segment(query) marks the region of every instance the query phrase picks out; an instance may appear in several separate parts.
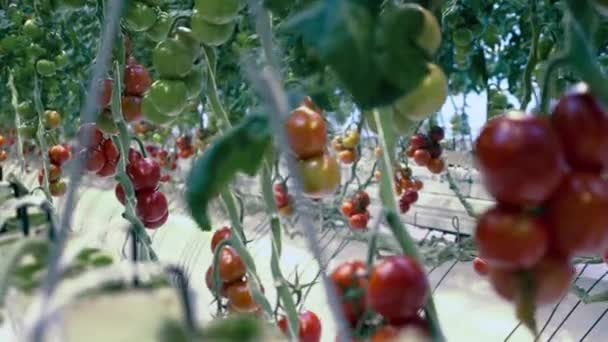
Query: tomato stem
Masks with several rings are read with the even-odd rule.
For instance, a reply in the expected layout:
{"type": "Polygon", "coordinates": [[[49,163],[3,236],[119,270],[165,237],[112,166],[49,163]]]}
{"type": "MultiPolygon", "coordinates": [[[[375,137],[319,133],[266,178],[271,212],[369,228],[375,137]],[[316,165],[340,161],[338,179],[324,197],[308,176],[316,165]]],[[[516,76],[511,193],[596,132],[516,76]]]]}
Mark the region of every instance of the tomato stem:
{"type": "Polygon", "coordinates": [[[45,196],[50,203],[54,203],[49,190],[49,174],[50,166],[47,143],[45,137],[45,129],[43,120],[44,114],[44,106],[41,99],[40,81],[37,73],[34,73],[34,106],[38,116],[37,133],[37,140],[39,148],[41,152],[43,171],[43,187],[45,196]]]}

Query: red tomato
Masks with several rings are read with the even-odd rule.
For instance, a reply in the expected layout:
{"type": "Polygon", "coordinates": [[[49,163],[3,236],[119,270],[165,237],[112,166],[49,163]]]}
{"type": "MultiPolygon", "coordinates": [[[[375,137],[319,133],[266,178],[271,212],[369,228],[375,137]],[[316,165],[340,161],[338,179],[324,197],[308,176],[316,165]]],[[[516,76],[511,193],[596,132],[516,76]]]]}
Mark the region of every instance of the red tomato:
{"type": "Polygon", "coordinates": [[[148,71],[143,65],[135,63],[128,63],[125,68],[124,80],[125,90],[124,90],[127,95],[142,96],[150,87],[152,83],[152,80],[148,71]]]}
{"type": "Polygon", "coordinates": [[[115,194],[120,203],[124,205],[126,201],[126,195],[123,188],[121,184],[118,183],[115,188],[115,194]]]}
{"type": "Polygon", "coordinates": [[[142,154],[138,151],[132,148],[130,148],[128,154],[128,162],[129,164],[138,162],[140,160],[143,158],[142,154]]]}
{"type": "Polygon", "coordinates": [[[473,267],[476,273],[481,276],[486,276],[489,272],[489,266],[487,262],[483,259],[479,257],[475,257],[473,261],[473,267]]]}
{"type": "Polygon", "coordinates": [[[349,221],[352,228],[356,230],[363,230],[367,228],[367,226],[369,219],[369,214],[366,212],[362,213],[360,213],[350,216],[349,221]]]}
{"type": "Polygon", "coordinates": [[[548,121],[544,118],[524,115],[519,112],[505,116],[497,117],[487,122],[476,142],[475,149],[478,167],[483,177],[486,188],[497,200],[506,204],[521,206],[533,206],[544,202],[558,187],[564,175],[566,165],[560,141],[548,121]]]}
{"type": "Polygon", "coordinates": [[[275,201],[277,208],[282,208],[289,205],[289,200],[290,200],[288,195],[284,193],[274,193],[275,201]]]}
{"type": "Polygon", "coordinates": [[[375,311],[381,315],[390,323],[399,325],[411,319],[426,302],[428,297],[428,283],[424,269],[420,265],[417,261],[410,257],[402,255],[386,257],[373,267],[369,279],[369,284],[367,290],[368,305],[375,311]]]}
{"type": "Polygon", "coordinates": [[[412,189],[408,189],[406,190],[405,190],[402,196],[401,200],[406,202],[406,203],[410,205],[416,203],[419,197],[419,196],[418,192],[416,190],[412,189]]]}
{"type": "Polygon", "coordinates": [[[252,294],[251,290],[247,281],[238,280],[228,285],[226,291],[226,295],[228,298],[228,305],[231,310],[235,312],[242,313],[251,313],[255,312],[259,310],[259,306],[255,301],[252,294]]]}
{"type": "Polygon", "coordinates": [[[84,152],[86,160],[86,169],[90,172],[97,173],[103,168],[106,163],[106,159],[104,153],[99,149],[89,149],[84,152]]]}
{"type": "Polygon", "coordinates": [[[138,191],[146,189],[156,189],[160,181],[161,174],[160,165],[155,160],[148,158],[143,158],[127,165],[126,172],[132,182],[135,191],[138,191]]]}
{"type": "Polygon", "coordinates": [[[427,141],[426,137],[422,134],[414,134],[410,139],[410,147],[414,149],[414,150],[423,149],[427,146],[427,141]]]}
{"type": "MultiPolygon", "coordinates": [[[[215,289],[213,285],[213,267],[211,264],[208,269],[205,276],[206,284],[209,290],[213,293],[214,293],[215,289]]],[[[226,295],[226,291],[228,287],[229,284],[223,284],[220,288],[220,295],[223,297],[227,296],[226,295]]]]}
{"type": "Polygon", "coordinates": [[[347,201],[343,203],[341,207],[341,212],[347,217],[349,217],[355,214],[356,211],[354,203],[351,201],[347,201]]]}
{"type": "MultiPolygon", "coordinates": [[[[49,183],[52,183],[57,181],[61,178],[62,170],[59,166],[52,164],[51,163],[48,171],[49,175],[49,183]]],[[[44,178],[44,169],[41,169],[38,176],[38,181],[40,185],[42,185],[44,178]]]]}
{"type": "MultiPolygon", "coordinates": [[[[321,322],[315,313],[311,311],[306,310],[299,313],[299,321],[298,342],[319,342],[321,339],[321,322]]],[[[282,316],[277,323],[279,327],[284,334],[288,335],[288,324],[286,316],[282,316]]]]}
{"type": "Polygon", "coordinates": [[[111,139],[106,139],[102,144],[102,149],[108,163],[117,164],[119,159],[120,155],[118,150],[114,144],[111,139]]]}
{"type": "Polygon", "coordinates": [[[222,281],[228,283],[240,280],[245,276],[246,272],[246,268],[241,258],[233,247],[229,246],[224,246],[220,252],[219,259],[219,264],[218,268],[220,277],[222,281]]]}
{"type": "Polygon", "coordinates": [[[96,173],[98,176],[103,177],[108,177],[114,175],[116,171],[116,164],[110,163],[111,162],[106,162],[106,163],[101,170],[96,173]]]}
{"type": "Polygon", "coordinates": [[[371,201],[368,193],[364,191],[360,191],[355,194],[354,199],[355,206],[363,210],[367,209],[367,208],[371,203],[371,201]]]}
{"type": "Polygon", "coordinates": [[[109,106],[111,102],[112,97],[112,93],[113,81],[110,79],[106,79],[100,82],[102,82],[101,88],[101,92],[99,100],[99,104],[101,108],[105,108],[109,106]]]}
{"type": "Polygon", "coordinates": [[[78,133],[78,137],[83,146],[91,148],[96,147],[102,144],[103,140],[103,133],[98,129],[94,123],[89,123],[87,124],[83,124],[80,128],[78,133]],[[88,137],[88,141],[84,141],[85,137],[88,137]]]}
{"type": "Polygon", "coordinates": [[[165,211],[167,212],[159,219],[155,221],[145,221],[141,223],[143,223],[145,228],[150,229],[155,229],[165,224],[168,219],[169,213],[169,211],[165,211]]]}
{"type": "Polygon", "coordinates": [[[162,192],[153,190],[142,190],[137,192],[136,196],[137,200],[136,212],[138,217],[144,222],[156,222],[162,218],[168,210],[168,203],[166,197],[162,192]]]}
{"type": "Polygon", "coordinates": [[[6,142],[6,140],[4,136],[0,135],[0,147],[4,145],[6,142]]]}
{"type": "Polygon", "coordinates": [[[572,255],[580,253],[600,253],[608,244],[608,181],[602,179],[600,174],[592,172],[573,172],[567,177],[549,203],[547,209],[548,218],[552,228],[552,245],[560,252],[566,255],[572,255]]]}
{"type": "Polygon", "coordinates": [[[292,112],[285,124],[287,131],[288,142],[294,155],[299,159],[303,160],[319,156],[324,153],[327,142],[327,136],[326,125],[322,117],[319,113],[312,110],[306,107],[302,106],[292,112]]]}
{"type": "Polygon", "coordinates": [[[433,126],[429,131],[429,137],[432,141],[437,143],[438,142],[442,141],[444,139],[445,133],[443,128],[438,126],[433,126]]]}
{"type": "Polygon", "coordinates": [[[55,145],[50,148],[48,152],[48,155],[51,163],[56,165],[58,166],[62,166],[70,157],[70,151],[65,146],[61,145],[55,145]]]}
{"type": "Polygon", "coordinates": [[[227,226],[225,226],[219,229],[213,234],[211,242],[211,252],[213,253],[217,247],[218,244],[222,241],[227,240],[230,238],[231,234],[231,228],[227,226]]]}
{"type": "Polygon", "coordinates": [[[137,121],[141,120],[142,116],[142,101],[141,97],[135,96],[122,96],[121,101],[122,114],[126,122],[130,122],[137,121]]]}
{"type": "Polygon", "coordinates": [[[303,184],[303,193],[309,197],[317,199],[334,193],[337,187],[340,183],[341,177],[339,166],[335,158],[325,153],[324,155],[299,162],[299,169],[303,184]]]}
{"type": "Polygon", "coordinates": [[[493,266],[512,269],[532,267],[545,255],[549,247],[549,227],[541,218],[534,217],[519,210],[499,205],[487,211],[479,218],[475,235],[475,239],[479,252],[479,256],[493,266]]]}
{"type": "Polygon", "coordinates": [[[414,153],[414,154],[413,158],[416,164],[420,166],[427,166],[431,160],[431,155],[429,151],[425,149],[417,149],[414,153]]]}
{"type": "Polygon", "coordinates": [[[192,139],[190,136],[186,135],[184,136],[180,136],[180,137],[176,139],[176,146],[181,149],[187,149],[191,147],[192,143],[192,139]]]}
{"type": "MultiPolygon", "coordinates": [[[[567,258],[549,255],[544,258],[530,270],[536,296],[535,302],[539,305],[555,303],[561,299],[569,290],[573,276],[572,267],[567,258]]],[[[510,271],[505,269],[490,266],[488,275],[491,283],[498,294],[507,300],[512,301],[516,300],[521,288],[521,273],[518,271],[510,271]]]]}
{"type": "Polygon", "coordinates": [[[554,110],[552,117],[552,122],[562,141],[568,162],[576,169],[593,170],[598,171],[608,166],[608,120],[608,114],[605,110],[605,107],[590,94],[586,85],[580,85],[573,92],[562,97],[554,110]]]}
{"type": "Polygon", "coordinates": [[[365,311],[366,307],[366,299],[364,290],[367,288],[367,267],[365,263],[361,261],[355,260],[340,264],[331,274],[331,279],[336,289],[338,295],[343,297],[348,293],[360,291],[360,295],[357,299],[351,297],[342,299],[342,307],[346,320],[354,327],[365,311]]]}
{"type": "Polygon", "coordinates": [[[278,183],[273,186],[273,191],[275,194],[278,193],[286,193],[286,190],[284,184],[280,183],[278,183]]]}
{"type": "Polygon", "coordinates": [[[440,174],[445,168],[445,163],[443,159],[439,158],[434,158],[436,159],[430,159],[432,160],[428,163],[427,167],[430,172],[434,174],[440,174]]]}

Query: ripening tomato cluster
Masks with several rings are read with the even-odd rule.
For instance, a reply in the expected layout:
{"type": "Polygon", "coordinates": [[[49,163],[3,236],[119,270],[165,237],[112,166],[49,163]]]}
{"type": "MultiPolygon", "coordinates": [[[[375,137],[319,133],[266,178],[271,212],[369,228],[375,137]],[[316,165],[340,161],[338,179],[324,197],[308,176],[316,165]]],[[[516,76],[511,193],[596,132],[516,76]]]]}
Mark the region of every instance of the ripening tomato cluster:
{"type": "Polygon", "coordinates": [[[273,190],[274,198],[277,208],[279,212],[282,216],[290,216],[293,212],[293,200],[292,196],[288,194],[288,189],[284,183],[278,183],[273,186],[273,190]]]}
{"type": "MultiPolygon", "coordinates": [[[[167,220],[169,215],[168,206],[168,202],[165,195],[158,188],[161,177],[161,172],[159,164],[151,158],[144,158],[141,153],[133,149],[129,149],[128,162],[126,169],[126,173],[131,182],[135,192],[136,204],[136,214],[146,228],[151,229],[155,229],[163,225],[167,220]]],[[[116,197],[124,206],[126,198],[123,187],[117,183],[115,190],[116,197]]]]}
{"type": "Polygon", "coordinates": [[[177,153],[178,157],[182,159],[187,159],[195,155],[195,149],[192,142],[192,136],[188,135],[184,135],[176,139],[176,145],[178,150],[177,153]]]}
{"type": "Polygon", "coordinates": [[[303,185],[303,193],[309,197],[316,199],[332,194],[340,183],[341,177],[339,166],[335,158],[326,151],[327,139],[326,123],[320,113],[322,111],[315,106],[311,99],[307,97],[298,108],[291,112],[285,123],[287,134],[287,139],[293,155],[299,160],[298,166],[303,185]]]}
{"type": "Polygon", "coordinates": [[[342,163],[347,165],[353,163],[357,158],[357,152],[356,147],[359,141],[359,134],[356,130],[352,130],[347,132],[344,136],[339,136],[335,137],[332,141],[332,145],[334,149],[338,154],[338,158],[342,163]]]}
{"type": "Polygon", "coordinates": [[[601,254],[608,246],[608,181],[602,176],[608,164],[608,115],[602,106],[588,91],[583,84],[560,99],[550,118],[529,116],[519,112],[511,112],[491,120],[485,125],[475,145],[478,166],[487,189],[497,200],[498,204],[480,217],[475,235],[480,257],[487,261],[489,268],[489,278],[499,294],[512,301],[519,294],[518,277],[522,270],[532,274],[537,304],[556,302],[568,290],[573,274],[570,258],[576,255],[601,254]]]}
{"type": "MultiPolygon", "coordinates": [[[[174,172],[177,168],[177,154],[168,152],[168,151],[157,146],[151,145],[147,145],[145,148],[148,154],[151,158],[155,158],[158,162],[161,168],[167,169],[174,172]]],[[[161,181],[163,181],[163,176],[165,179],[167,175],[161,176],[161,181]]]]}
{"type": "MultiPolygon", "coordinates": [[[[317,315],[313,311],[305,310],[300,312],[298,316],[299,325],[298,338],[298,342],[319,342],[321,339],[321,335],[322,325],[320,320],[317,315]]],[[[278,319],[277,324],[278,326],[284,334],[288,335],[288,322],[286,316],[282,316],[278,319]]]]}
{"type": "MultiPolygon", "coordinates": [[[[219,250],[218,272],[221,283],[218,287],[214,286],[213,275],[214,269],[212,264],[208,269],[206,273],[206,284],[211,292],[222,298],[227,298],[227,306],[230,311],[236,313],[260,313],[260,306],[255,302],[248,282],[246,266],[240,256],[233,247],[226,245],[219,250]],[[216,288],[220,288],[220,294],[215,293],[216,288]]],[[[225,226],[218,230],[214,233],[211,241],[211,249],[214,254],[218,246],[222,241],[230,239],[232,232],[231,228],[225,226]]]]}
{"type": "MultiPolygon", "coordinates": [[[[372,327],[372,341],[381,341],[380,337],[385,336],[389,329],[397,335],[400,330],[414,327],[419,328],[428,336],[428,329],[426,321],[421,312],[429,296],[429,286],[424,269],[419,263],[410,257],[403,255],[387,256],[377,262],[370,270],[364,262],[356,260],[342,263],[331,273],[331,279],[338,294],[342,299],[342,309],[347,321],[353,329],[360,327],[372,327]],[[382,318],[382,325],[377,327],[377,316],[365,316],[365,312],[369,309],[382,318]]],[[[368,336],[353,336],[354,340],[368,336]]],[[[360,335],[361,331],[355,331],[355,335],[360,335]]]]}
{"type": "MultiPolygon", "coordinates": [[[[56,197],[63,196],[66,191],[66,183],[61,179],[62,171],[62,167],[71,157],[70,145],[55,145],[50,147],[48,151],[49,162],[50,162],[48,173],[49,177],[48,181],[49,183],[49,191],[51,195],[56,197]]],[[[44,174],[44,168],[39,171],[38,180],[39,184],[42,185],[44,181],[45,173],[44,174]]]]}
{"type": "Polygon", "coordinates": [[[5,145],[9,145],[8,139],[6,138],[2,135],[0,135],[0,162],[5,161],[8,157],[8,151],[5,149],[4,148],[5,145]]]}
{"type": "Polygon", "coordinates": [[[341,209],[342,213],[349,219],[350,226],[356,230],[363,230],[367,228],[368,223],[370,216],[369,210],[367,210],[371,202],[369,195],[364,191],[359,191],[349,200],[346,201],[342,204],[341,209]]]}
{"type": "Polygon", "coordinates": [[[406,152],[406,155],[414,160],[417,165],[426,167],[431,173],[438,174],[444,170],[445,166],[445,161],[441,158],[442,152],[442,148],[440,143],[444,138],[444,132],[443,128],[436,126],[432,126],[427,134],[420,133],[413,135],[410,139],[410,144],[406,152]]]}
{"type": "MultiPolygon", "coordinates": [[[[124,88],[121,97],[121,110],[125,121],[130,122],[138,121],[142,119],[142,96],[151,86],[152,80],[148,70],[142,65],[137,63],[134,57],[130,56],[127,60],[124,70],[124,76],[123,80],[124,88]]],[[[110,78],[103,80],[103,87],[100,102],[101,107],[104,109],[98,117],[97,122],[98,127],[107,133],[112,134],[118,132],[112,116],[111,105],[113,86],[113,82],[110,78]]]]}
{"type": "Polygon", "coordinates": [[[423,188],[424,184],[421,180],[412,178],[412,170],[409,168],[400,168],[395,171],[394,179],[395,183],[395,191],[398,195],[402,195],[404,191],[411,190],[419,191],[423,188]]]}

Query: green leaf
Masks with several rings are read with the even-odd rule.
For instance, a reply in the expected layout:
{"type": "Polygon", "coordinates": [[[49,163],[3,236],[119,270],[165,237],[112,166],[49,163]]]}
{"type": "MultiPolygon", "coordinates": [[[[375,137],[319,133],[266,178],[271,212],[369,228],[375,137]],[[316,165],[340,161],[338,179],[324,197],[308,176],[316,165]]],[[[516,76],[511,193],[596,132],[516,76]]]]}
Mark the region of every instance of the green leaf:
{"type": "Polygon", "coordinates": [[[267,117],[255,114],[244,118],[242,122],[228,131],[215,142],[195,163],[188,177],[187,183],[186,196],[187,203],[192,216],[201,228],[206,231],[211,230],[210,220],[207,214],[207,206],[210,201],[221,192],[223,188],[229,184],[240,170],[248,175],[253,176],[261,165],[264,156],[272,141],[267,117]]]}

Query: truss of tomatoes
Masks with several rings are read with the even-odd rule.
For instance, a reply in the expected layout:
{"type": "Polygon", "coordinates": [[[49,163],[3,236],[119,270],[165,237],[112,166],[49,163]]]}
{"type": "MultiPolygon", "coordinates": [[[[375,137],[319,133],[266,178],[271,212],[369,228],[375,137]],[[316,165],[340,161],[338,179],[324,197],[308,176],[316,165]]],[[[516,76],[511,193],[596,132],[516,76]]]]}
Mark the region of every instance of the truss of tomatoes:
{"type": "MultiPolygon", "coordinates": [[[[219,253],[219,260],[217,265],[220,282],[219,286],[214,286],[213,275],[214,269],[212,264],[208,269],[206,273],[206,284],[210,291],[218,297],[227,299],[226,305],[230,312],[243,314],[248,313],[261,314],[261,307],[255,302],[248,282],[246,265],[233,247],[227,245],[222,247],[219,253]],[[215,293],[217,287],[220,289],[220,293],[215,293]]],[[[219,244],[223,241],[231,238],[232,230],[230,227],[225,226],[219,229],[213,234],[211,242],[211,251],[215,254],[219,244]]]]}
{"type": "Polygon", "coordinates": [[[410,158],[412,158],[417,165],[426,167],[432,174],[440,174],[445,168],[445,161],[441,158],[442,152],[442,148],[440,143],[444,138],[444,132],[443,128],[436,126],[432,126],[429,131],[428,134],[420,133],[413,135],[410,139],[410,145],[405,154],[410,158]]]}
{"type": "Polygon", "coordinates": [[[357,230],[366,230],[370,216],[368,208],[371,203],[369,195],[364,191],[358,191],[351,199],[344,202],[341,207],[341,211],[349,220],[350,225],[352,229],[357,230]]]}
{"type": "Polygon", "coordinates": [[[500,296],[516,302],[522,292],[521,277],[527,273],[532,281],[535,304],[545,304],[558,301],[568,290],[574,273],[570,258],[577,255],[599,254],[608,248],[608,182],[603,176],[608,163],[608,114],[583,83],[561,98],[550,117],[531,116],[518,112],[511,112],[487,122],[475,144],[477,163],[487,189],[499,202],[479,218],[475,235],[480,257],[486,262],[489,279],[500,296]]]}
{"type": "Polygon", "coordinates": [[[363,262],[358,260],[344,262],[334,269],[330,276],[338,294],[341,298],[341,306],[346,320],[350,326],[353,339],[365,339],[371,337],[372,341],[381,340],[381,337],[394,337],[405,330],[415,329],[424,337],[429,338],[428,324],[421,311],[429,296],[428,283],[424,269],[419,263],[410,257],[403,255],[395,255],[382,258],[376,264],[369,267],[363,262]]]}
{"type": "Polygon", "coordinates": [[[321,110],[307,96],[298,108],[292,111],[285,123],[288,144],[294,157],[298,160],[298,169],[302,182],[302,189],[304,194],[313,199],[319,199],[334,193],[341,180],[340,169],[336,158],[327,152],[326,147],[328,142],[326,124],[321,114],[321,110]]]}
{"type": "Polygon", "coordinates": [[[353,163],[357,158],[357,152],[356,147],[359,141],[359,132],[355,130],[350,130],[352,131],[347,131],[345,135],[335,137],[332,141],[332,145],[334,149],[338,154],[338,158],[343,164],[348,165],[353,163]]]}
{"type": "MultiPolygon", "coordinates": [[[[71,148],[68,144],[58,145],[51,146],[48,151],[49,163],[48,175],[49,191],[52,196],[59,197],[64,195],[66,191],[66,183],[61,179],[62,171],[62,167],[71,157],[71,148]]],[[[41,186],[44,182],[45,172],[44,174],[44,168],[39,171],[38,181],[41,186]]]]}

